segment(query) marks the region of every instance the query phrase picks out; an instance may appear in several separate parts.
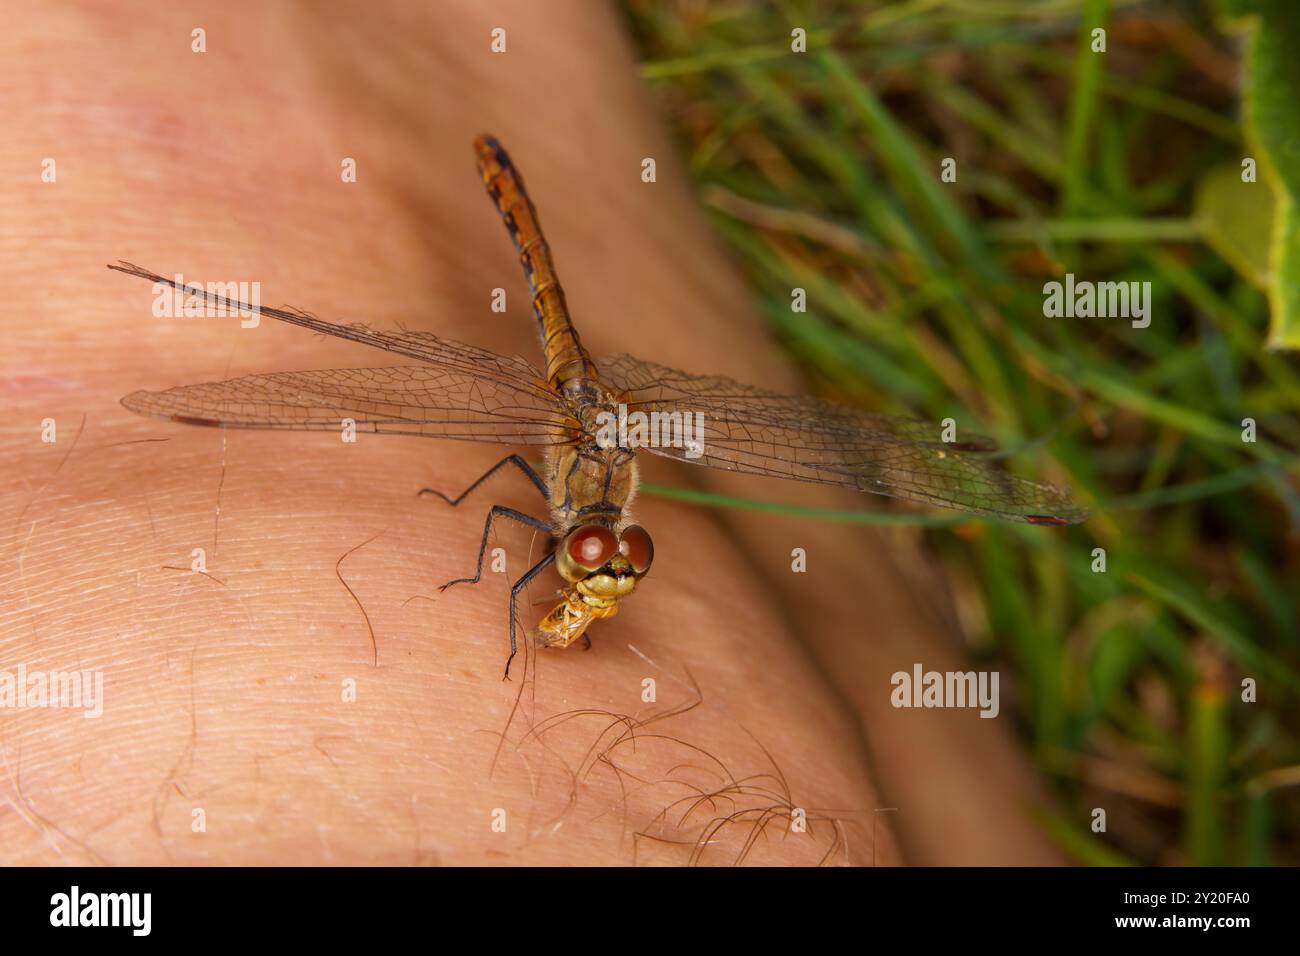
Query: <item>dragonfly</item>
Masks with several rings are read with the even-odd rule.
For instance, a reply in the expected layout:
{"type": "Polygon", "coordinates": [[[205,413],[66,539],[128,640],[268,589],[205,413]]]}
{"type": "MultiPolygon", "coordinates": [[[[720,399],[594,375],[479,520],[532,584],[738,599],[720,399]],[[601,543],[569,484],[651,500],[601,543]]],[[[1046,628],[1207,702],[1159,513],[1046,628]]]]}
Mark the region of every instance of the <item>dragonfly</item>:
{"type": "Polygon", "coordinates": [[[591,623],[614,616],[651,568],[655,549],[650,534],[632,519],[629,506],[638,488],[638,452],[735,472],[837,486],[1037,526],[1081,522],[1087,514],[1054,486],[1009,474],[984,455],[996,446],[978,435],[946,442],[932,422],[873,413],[814,397],[791,395],[713,375],[690,374],[624,354],[593,360],[571,319],[552,254],[521,175],[497,139],[486,134],[473,141],[480,176],[513,241],[526,277],[541,340],[543,367],[422,331],[383,331],[359,324],[334,324],[303,310],[249,305],[199,285],[183,284],[124,261],[108,268],[151,281],[156,295],[170,288],[228,313],[255,314],[415,360],[410,364],[382,367],[279,372],[128,394],[121,403],[132,412],[186,425],[277,430],[338,430],[345,421],[358,431],[493,443],[540,449],[544,463],[539,472],[518,451],[503,458],[455,497],[427,488],[454,508],[502,468],[514,467],[532,483],[548,508],[544,518],[501,505],[489,508],[473,574],[446,582],[440,589],[479,582],[494,523],[503,518],[545,532],[551,545],[545,555],[511,585],[508,612],[510,648],[505,677],[518,650],[518,596],[552,564],[563,581],[558,601],[530,634],[540,646],[567,647],[587,635],[591,623]]]}

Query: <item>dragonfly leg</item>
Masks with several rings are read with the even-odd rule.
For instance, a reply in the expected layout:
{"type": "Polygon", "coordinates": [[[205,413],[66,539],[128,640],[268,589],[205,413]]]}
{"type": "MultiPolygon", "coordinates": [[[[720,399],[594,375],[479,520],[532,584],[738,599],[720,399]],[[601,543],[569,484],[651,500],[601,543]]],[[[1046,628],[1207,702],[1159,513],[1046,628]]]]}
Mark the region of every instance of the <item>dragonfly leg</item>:
{"type": "Polygon", "coordinates": [[[544,557],[519,579],[511,588],[509,616],[509,627],[511,652],[506,664],[505,673],[503,679],[508,680],[510,664],[517,652],[516,632],[517,628],[517,596],[528,584],[535,577],[548,567],[556,559],[553,551],[544,557]]]}
{"type": "Polygon", "coordinates": [[[508,464],[512,464],[519,468],[538,490],[544,499],[548,498],[547,488],[543,480],[533,468],[518,454],[512,454],[497,463],[470,485],[467,489],[454,499],[441,492],[431,488],[422,488],[417,496],[428,494],[436,495],[452,506],[456,506],[478,487],[504,466],[508,464]]]}
{"type": "Polygon", "coordinates": [[[501,505],[494,505],[490,511],[485,525],[477,560],[476,571],[473,577],[455,579],[442,584],[438,590],[443,591],[452,586],[461,583],[475,584],[480,581],[484,557],[494,521],[499,515],[527,525],[551,533],[552,528],[549,522],[501,505]]]}

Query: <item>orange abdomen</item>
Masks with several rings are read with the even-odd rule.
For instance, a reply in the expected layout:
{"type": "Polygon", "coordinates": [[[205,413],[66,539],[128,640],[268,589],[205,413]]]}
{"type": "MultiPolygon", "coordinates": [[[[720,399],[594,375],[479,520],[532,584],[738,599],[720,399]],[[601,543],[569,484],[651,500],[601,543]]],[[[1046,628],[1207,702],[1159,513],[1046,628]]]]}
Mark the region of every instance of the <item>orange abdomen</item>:
{"type": "Polygon", "coordinates": [[[522,180],[507,154],[494,137],[483,134],[474,143],[479,168],[487,190],[513,239],[532,293],[532,304],[539,326],[546,363],[546,376],[551,386],[563,392],[573,382],[594,377],[595,366],[582,344],[568,314],[564,293],[559,283],[550,249],[541,231],[535,209],[528,196],[522,180]]]}

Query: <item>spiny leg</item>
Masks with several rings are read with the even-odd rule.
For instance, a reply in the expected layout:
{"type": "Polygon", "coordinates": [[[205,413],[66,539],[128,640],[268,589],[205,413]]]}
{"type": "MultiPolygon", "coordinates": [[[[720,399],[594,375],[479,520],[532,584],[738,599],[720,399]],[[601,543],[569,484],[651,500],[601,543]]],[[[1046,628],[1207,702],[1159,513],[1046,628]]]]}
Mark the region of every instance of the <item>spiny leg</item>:
{"type": "Polygon", "coordinates": [[[517,652],[516,630],[517,624],[517,596],[531,581],[535,577],[548,567],[555,559],[555,555],[552,551],[546,555],[513,585],[511,589],[509,615],[509,631],[511,650],[505,669],[503,679],[508,680],[510,664],[517,652]]]}
{"type": "Polygon", "coordinates": [[[455,507],[478,487],[507,464],[514,464],[532,482],[544,499],[548,499],[548,492],[544,481],[532,467],[518,454],[512,454],[498,462],[476,480],[464,491],[454,499],[433,488],[424,488],[419,491],[417,497],[427,494],[437,495],[450,505],[455,507]]]}
{"type": "Polygon", "coordinates": [[[552,528],[549,522],[501,505],[494,505],[488,515],[479,549],[475,573],[473,577],[456,579],[446,582],[439,587],[440,592],[456,584],[465,583],[477,584],[480,580],[484,557],[494,521],[500,515],[551,534],[552,528]]]}

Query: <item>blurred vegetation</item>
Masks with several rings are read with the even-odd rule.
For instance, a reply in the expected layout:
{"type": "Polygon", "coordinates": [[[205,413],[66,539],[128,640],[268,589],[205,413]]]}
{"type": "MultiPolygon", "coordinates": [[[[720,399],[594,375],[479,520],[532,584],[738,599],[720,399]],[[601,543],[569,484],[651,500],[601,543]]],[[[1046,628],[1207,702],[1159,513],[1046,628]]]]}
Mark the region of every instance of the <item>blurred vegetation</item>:
{"type": "Polygon", "coordinates": [[[623,0],[644,76],[680,144],[701,199],[749,279],[758,305],[816,393],[876,410],[958,420],[960,427],[992,434],[1016,454],[1009,465],[1069,486],[1095,513],[1082,527],[1056,530],[969,520],[947,528],[895,509],[891,520],[918,521],[942,560],[973,651],[1014,685],[1025,743],[1058,797],[1058,812],[1039,822],[1078,861],[1097,864],[1271,864],[1300,862],[1300,551],[1297,547],[1300,365],[1295,353],[1268,349],[1280,215],[1277,186],[1300,175],[1293,132],[1276,124],[1300,120],[1296,98],[1268,94],[1300,65],[1300,47],[1267,61],[1279,44],[1262,38],[1248,67],[1250,22],[1223,16],[1278,5],[1272,0],[1232,0],[1228,5],[1087,0],[906,0],[902,2],[730,2],[623,0]],[[1124,319],[1045,318],[1043,285],[1070,272],[1089,281],[1150,281],[1152,324],[1143,330],[1124,319]],[[1107,808],[1108,832],[1091,833],[1091,808],[1107,808]],[[1259,183],[1241,182],[1242,159],[1259,160],[1259,183]],[[791,312],[793,287],[807,289],[808,312],[791,312]],[[807,31],[807,53],[791,52],[792,29],[807,31]],[[1258,703],[1242,702],[1242,679],[1257,681],[1258,703]],[[956,159],[957,182],[940,181],[943,158],[956,159]],[[1095,27],[1106,29],[1106,53],[1091,51],[1095,27]],[[1093,572],[1093,548],[1105,548],[1106,573],[1093,572]],[[1243,418],[1256,420],[1257,441],[1243,442],[1243,418]]]}

